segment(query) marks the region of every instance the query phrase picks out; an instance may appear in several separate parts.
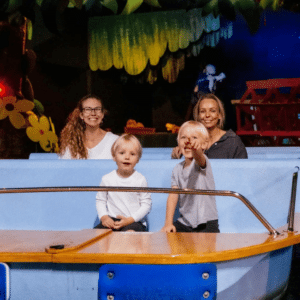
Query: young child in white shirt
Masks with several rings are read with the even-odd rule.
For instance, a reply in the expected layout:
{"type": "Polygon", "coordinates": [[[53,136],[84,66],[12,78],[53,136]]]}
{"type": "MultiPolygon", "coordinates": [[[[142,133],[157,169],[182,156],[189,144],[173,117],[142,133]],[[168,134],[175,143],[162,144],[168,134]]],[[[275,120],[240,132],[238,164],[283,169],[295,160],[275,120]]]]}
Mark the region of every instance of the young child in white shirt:
{"type": "MultiPolygon", "coordinates": [[[[203,124],[196,121],[188,121],[183,124],[179,130],[177,139],[180,150],[184,156],[185,160],[176,165],[173,170],[171,182],[172,188],[189,189],[194,189],[215,190],[215,185],[212,170],[208,159],[204,154],[204,150],[208,147],[209,136],[206,128],[203,124]]],[[[170,194],[167,201],[166,217],[165,224],[161,231],[168,232],[219,232],[218,217],[215,196],[191,194],[170,194]],[[178,200],[180,216],[173,224],[173,219],[178,200]]]]}
{"type": "MultiPolygon", "coordinates": [[[[94,228],[109,228],[115,231],[147,231],[146,216],[150,211],[152,203],[150,193],[134,192],[98,192],[96,198],[96,206],[100,222],[101,223],[94,228]]],[[[142,154],[142,147],[138,139],[134,136],[130,134],[124,134],[116,140],[111,149],[112,156],[117,165],[117,169],[103,176],[100,186],[140,187],[147,187],[147,182],[144,176],[134,169],[142,154]]]]}

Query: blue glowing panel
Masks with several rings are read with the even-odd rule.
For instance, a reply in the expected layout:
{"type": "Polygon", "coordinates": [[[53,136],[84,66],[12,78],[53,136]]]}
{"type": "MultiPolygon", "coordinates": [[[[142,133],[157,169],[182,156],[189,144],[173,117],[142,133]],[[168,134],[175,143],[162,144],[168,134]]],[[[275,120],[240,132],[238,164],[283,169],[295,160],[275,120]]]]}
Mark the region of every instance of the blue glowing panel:
{"type": "Polygon", "coordinates": [[[216,273],[216,265],[208,263],[206,264],[170,265],[141,265],[109,264],[101,266],[99,271],[98,292],[98,300],[105,300],[109,299],[114,300],[128,299],[151,300],[196,300],[207,299],[211,300],[216,299],[217,280],[216,273]]]}
{"type": "Polygon", "coordinates": [[[4,263],[0,263],[0,300],[8,300],[9,298],[9,270],[8,266],[4,263]]]}

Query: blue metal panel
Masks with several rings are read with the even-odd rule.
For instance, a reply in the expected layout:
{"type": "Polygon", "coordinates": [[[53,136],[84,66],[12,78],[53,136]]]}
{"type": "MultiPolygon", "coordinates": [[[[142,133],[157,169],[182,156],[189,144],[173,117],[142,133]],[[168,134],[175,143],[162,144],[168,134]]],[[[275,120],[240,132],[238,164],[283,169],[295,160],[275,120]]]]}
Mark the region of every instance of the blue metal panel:
{"type": "Polygon", "coordinates": [[[292,258],[293,252],[293,247],[292,246],[285,248],[276,250],[271,252],[270,255],[269,267],[268,280],[266,289],[268,296],[273,294],[274,298],[281,292],[282,292],[288,283],[289,278],[291,269],[292,258]]]}
{"type": "Polygon", "coordinates": [[[10,293],[9,286],[9,270],[8,266],[4,263],[0,263],[0,300],[8,300],[9,298],[9,291],[10,293]]]}
{"type": "Polygon", "coordinates": [[[216,299],[217,280],[216,273],[216,265],[208,263],[206,264],[172,265],[129,265],[109,264],[101,266],[99,271],[98,300],[105,300],[110,299],[112,300],[127,299],[156,300],[185,300],[216,299]]]}

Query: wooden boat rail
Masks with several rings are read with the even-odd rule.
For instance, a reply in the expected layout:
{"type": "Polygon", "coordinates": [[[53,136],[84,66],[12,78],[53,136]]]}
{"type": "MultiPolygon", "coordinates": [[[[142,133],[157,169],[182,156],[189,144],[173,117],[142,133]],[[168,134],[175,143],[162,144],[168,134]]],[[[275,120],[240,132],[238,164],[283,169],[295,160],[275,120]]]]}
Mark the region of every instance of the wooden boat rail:
{"type": "MultiPolygon", "coordinates": [[[[269,232],[269,234],[275,236],[275,238],[280,233],[274,229],[271,225],[254,206],[247,198],[240,194],[236,192],[223,190],[210,190],[188,189],[157,188],[143,187],[145,188],[129,187],[112,187],[87,186],[83,187],[44,187],[10,188],[0,188],[0,194],[19,193],[29,193],[52,192],[100,192],[98,191],[106,192],[110,191],[117,192],[141,192],[156,193],[189,194],[207,195],[214,196],[229,196],[234,197],[242,201],[246,206],[256,217],[265,227],[269,232]]],[[[291,215],[291,211],[290,209],[289,219],[292,223],[294,219],[291,215]]]]}

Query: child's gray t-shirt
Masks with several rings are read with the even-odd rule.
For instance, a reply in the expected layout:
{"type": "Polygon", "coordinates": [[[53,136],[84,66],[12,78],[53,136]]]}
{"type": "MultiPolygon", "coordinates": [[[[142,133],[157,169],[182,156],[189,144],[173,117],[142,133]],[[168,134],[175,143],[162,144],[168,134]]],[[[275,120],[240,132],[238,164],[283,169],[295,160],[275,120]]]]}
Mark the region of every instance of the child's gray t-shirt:
{"type": "MultiPolygon", "coordinates": [[[[200,195],[192,194],[179,194],[179,207],[180,217],[177,219],[183,224],[195,228],[200,224],[213,220],[217,220],[218,218],[215,196],[200,195]]],[[[185,188],[194,189],[215,190],[215,185],[211,166],[209,161],[206,157],[206,168],[202,168],[193,161],[188,167],[184,168],[185,161],[181,162],[175,166],[172,173],[171,184],[172,187],[178,186],[176,187],[183,189],[185,188]]]]}

